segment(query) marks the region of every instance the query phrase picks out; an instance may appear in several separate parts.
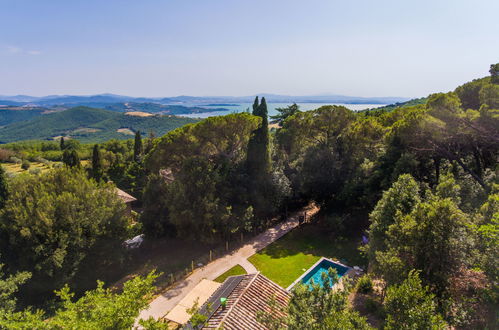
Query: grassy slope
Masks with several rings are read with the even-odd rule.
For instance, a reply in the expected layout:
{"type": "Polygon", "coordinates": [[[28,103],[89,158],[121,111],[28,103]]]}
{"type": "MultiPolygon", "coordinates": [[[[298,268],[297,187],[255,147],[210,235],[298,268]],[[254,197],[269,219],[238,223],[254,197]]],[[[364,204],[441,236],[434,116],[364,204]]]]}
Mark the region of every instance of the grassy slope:
{"type": "Polygon", "coordinates": [[[304,271],[310,267],[322,257],[327,257],[341,261],[350,266],[363,266],[367,263],[358,250],[360,238],[346,239],[337,239],[333,240],[321,230],[320,225],[310,224],[296,229],[253,256],[248,259],[254,266],[266,276],[278,284],[285,288],[295,281],[304,271]]]}
{"type": "Polygon", "coordinates": [[[246,272],[242,266],[238,265],[236,265],[215,279],[216,282],[223,283],[228,277],[237,275],[241,275],[246,274],[246,272]]]}
{"type": "Polygon", "coordinates": [[[77,107],[64,111],[45,115],[26,121],[11,124],[0,129],[0,142],[5,143],[23,140],[44,139],[50,139],[56,136],[65,135],[69,135],[84,142],[99,142],[108,140],[113,138],[118,139],[127,139],[131,136],[116,131],[120,128],[128,128],[134,131],[138,130],[144,133],[154,131],[157,135],[161,135],[171,130],[189,123],[195,122],[195,119],[167,116],[136,117],[101,109],[96,109],[84,107],[77,107]],[[96,129],[96,132],[88,132],[80,128],[87,128],[96,129]]]}

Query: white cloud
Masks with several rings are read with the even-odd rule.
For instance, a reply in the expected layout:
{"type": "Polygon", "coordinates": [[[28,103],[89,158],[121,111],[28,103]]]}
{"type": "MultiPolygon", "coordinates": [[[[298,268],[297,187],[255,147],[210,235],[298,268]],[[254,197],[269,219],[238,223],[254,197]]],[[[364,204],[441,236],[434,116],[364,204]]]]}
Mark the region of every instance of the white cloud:
{"type": "Polygon", "coordinates": [[[16,54],[35,55],[40,55],[42,52],[38,50],[23,50],[22,48],[15,46],[10,45],[5,47],[5,51],[9,54],[16,54]]]}
{"type": "Polygon", "coordinates": [[[14,54],[21,53],[22,51],[22,49],[18,47],[14,46],[7,46],[6,49],[8,53],[14,54]]]}

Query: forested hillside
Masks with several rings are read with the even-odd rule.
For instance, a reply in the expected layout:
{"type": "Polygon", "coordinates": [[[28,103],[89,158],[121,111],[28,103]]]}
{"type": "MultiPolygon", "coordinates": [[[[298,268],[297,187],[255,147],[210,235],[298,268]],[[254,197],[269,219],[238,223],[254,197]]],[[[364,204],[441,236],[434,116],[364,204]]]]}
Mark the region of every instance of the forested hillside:
{"type": "MultiPolygon", "coordinates": [[[[100,288],[81,296],[90,286],[89,281],[109,275],[105,270],[123,267],[132,256],[118,246],[123,237],[144,233],[147,239],[178,240],[211,244],[231,242],[269,227],[286,216],[287,212],[315,201],[321,212],[311,221],[333,240],[342,243],[353,234],[364,237],[361,252],[369,262],[365,276],[353,287],[348,285],[341,292],[316,288],[296,292],[281,319],[263,317],[262,322],[272,329],[369,329],[375,327],[387,329],[497,329],[499,220],[499,63],[490,67],[490,75],[461,85],[452,92],[431,94],[422,104],[398,106],[392,111],[370,111],[357,113],[341,106],[324,106],[315,110],[281,109],[278,128],[269,132],[266,99],[255,98],[252,114],[242,113],[210,118],[177,128],[158,138],[152,136],[143,141],[139,132],[133,141],[113,141],[93,146],[89,165],[80,165],[78,146],[64,141],[58,147],[65,165],[44,174],[25,174],[9,179],[0,175],[0,263],[4,264],[0,280],[0,327],[57,327],[65,322],[83,327],[128,329],[145,302],[138,294],[150,295],[154,275],[129,282],[121,296],[100,288]],[[109,180],[138,197],[142,212],[131,218],[123,213],[123,207],[112,193],[109,180]],[[359,308],[347,303],[349,294],[362,294],[365,303],[359,308]],[[81,298],[73,303],[65,282],[74,287],[81,298]],[[53,314],[44,314],[23,308],[30,303],[53,314]],[[107,312],[93,306],[92,296],[97,306],[107,306],[107,312]],[[120,301],[122,309],[119,313],[114,306],[120,301]],[[57,288],[59,299],[51,293],[57,288]]],[[[90,109],[83,112],[90,128],[117,127],[123,115],[90,109]]],[[[42,126],[23,125],[25,132],[36,130],[48,133],[42,126]]],[[[65,130],[76,130],[78,122],[67,121],[65,130]]],[[[154,329],[167,326],[150,321],[147,327],[154,329]]]]}
{"type": "Polygon", "coordinates": [[[5,126],[12,123],[22,121],[28,120],[35,117],[42,115],[45,109],[41,109],[19,110],[12,110],[8,109],[0,108],[0,126],[5,126]]]}
{"type": "Polygon", "coordinates": [[[68,110],[44,115],[25,121],[14,123],[4,127],[0,128],[0,143],[5,143],[23,140],[32,140],[36,139],[45,140],[53,139],[54,137],[65,136],[77,139],[83,142],[102,142],[111,139],[127,139],[137,131],[147,133],[152,131],[157,134],[161,135],[173,129],[189,123],[196,122],[194,119],[158,115],[143,117],[128,115],[107,110],[82,107],[77,107],[68,110]]]}

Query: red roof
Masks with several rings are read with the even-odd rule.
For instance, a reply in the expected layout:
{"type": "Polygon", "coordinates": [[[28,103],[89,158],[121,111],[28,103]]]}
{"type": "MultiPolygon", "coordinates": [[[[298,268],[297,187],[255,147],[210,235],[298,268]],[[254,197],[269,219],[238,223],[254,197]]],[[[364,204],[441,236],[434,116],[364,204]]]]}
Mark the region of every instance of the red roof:
{"type": "MultiPolygon", "coordinates": [[[[290,294],[284,289],[259,273],[255,274],[243,275],[242,279],[239,283],[228,296],[226,307],[218,307],[204,325],[203,329],[217,329],[221,327],[224,329],[266,329],[265,326],[257,321],[257,312],[271,313],[272,311],[268,304],[271,299],[275,299],[278,310],[274,309],[273,313],[280,317],[285,316],[285,310],[290,298],[290,294]]],[[[224,290],[223,284],[213,295],[224,290]]]]}
{"type": "Polygon", "coordinates": [[[137,200],[136,198],[130,195],[124,191],[119,189],[120,188],[116,188],[117,195],[126,203],[130,203],[137,200]]]}

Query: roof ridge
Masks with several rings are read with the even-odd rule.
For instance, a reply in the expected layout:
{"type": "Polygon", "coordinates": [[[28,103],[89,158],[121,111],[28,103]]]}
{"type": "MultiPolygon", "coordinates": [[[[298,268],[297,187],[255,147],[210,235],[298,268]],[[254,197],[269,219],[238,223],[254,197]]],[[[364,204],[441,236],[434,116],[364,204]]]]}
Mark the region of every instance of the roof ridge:
{"type": "Polygon", "coordinates": [[[254,275],[253,277],[244,289],[239,295],[232,305],[221,320],[219,324],[219,326],[223,326],[223,324],[225,320],[228,316],[232,310],[238,303],[240,301],[241,297],[243,297],[245,293],[255,280],[258,276],[261,273],[259,272],[258,272],[254,274],[247,274],[250,275],[254,275]]]}
{"type": "Polygon", "coordinates": [[[273,281],[259,272],[258,271],[257,275],[269,282],[278,288],[278,289],[287,294],[289,294],[289,291],[288,291],[284,288],[273,281]]]}

